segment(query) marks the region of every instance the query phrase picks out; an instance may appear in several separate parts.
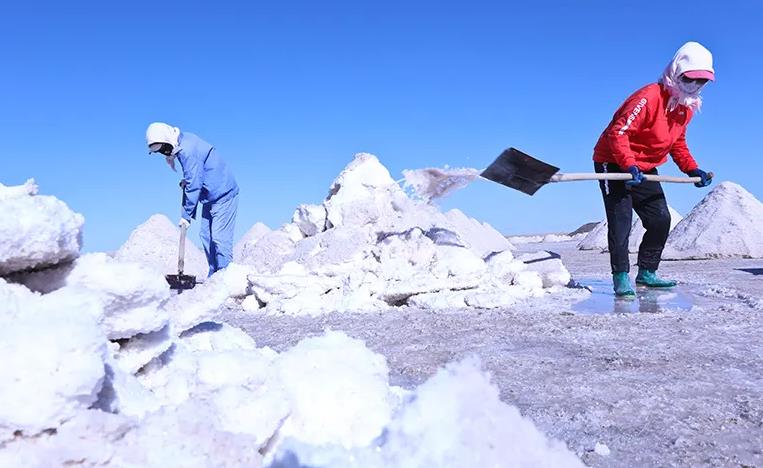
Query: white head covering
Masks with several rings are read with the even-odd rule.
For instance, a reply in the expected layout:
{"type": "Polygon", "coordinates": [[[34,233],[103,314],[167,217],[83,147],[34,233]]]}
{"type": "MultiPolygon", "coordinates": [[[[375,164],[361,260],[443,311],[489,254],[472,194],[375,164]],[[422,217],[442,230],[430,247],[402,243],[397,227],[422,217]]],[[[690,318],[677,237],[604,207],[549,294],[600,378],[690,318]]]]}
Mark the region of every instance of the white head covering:
{"type": "Polygon", "coordinates": [[[700,110],[702,103],[701,92],[701,88],[693,92],[688,92],[680,86],[680,76],[687,72],[699,70],[709,72],[714,77],[713,61],[711,52],[697,42],[686,42],[676,53],[671,61],[666,67],[662,75],[659,80],[666,88],[671,96],[668,103],[668,110],[674,110],[680,103],[695,110],[700,110]]]}
{"type": "Polygon", "coordinates": [[[161,122],[154,122],[149,125],[146,131],[146,137],[147,145],[149,146],[155,143],[168,143],[173,147],[172,154],[165,157],[167,164],[175,171],[175,161],[176,155],[179,150],[179,141],[180,129],[161,122]]]}

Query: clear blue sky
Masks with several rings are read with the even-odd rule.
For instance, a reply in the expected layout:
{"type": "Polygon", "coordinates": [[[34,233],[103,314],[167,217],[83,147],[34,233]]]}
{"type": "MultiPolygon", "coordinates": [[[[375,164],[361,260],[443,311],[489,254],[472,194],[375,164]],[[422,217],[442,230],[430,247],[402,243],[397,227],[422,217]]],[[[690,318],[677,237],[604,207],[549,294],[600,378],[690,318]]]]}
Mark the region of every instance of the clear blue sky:
{"type": "MultiPolygon", "coordinates": [[[[179,214],[178,177],[156,156],[147,156],[143,132],[150,121],[165,121],[197,134],[215,145],[232,166],[241,187],[237,237],[259,220],[274,228],[289,220],[298,203],[321,203],[331,182],[357,151],[374,152],[396,178],[404,168],[451,165],[483,168],[505,148],[513,145],[571,172],[590,171],[592,147],[617,106],[634,90],[656,79],[677,48],[690,39],[701,42],[714,53],[717,82],[706,87],[704,108],[689,127],[688,142],[701,167],[716,172],[718,180],[733,180],[763,200],[760,101],[763,78],[763,8],[758,1],[735,2],[677,1],[659,3],[595,1],[537,2],[454,2],[261,1],[235,2],[5,2],[0,15],[0,110],[3,147],[0,181],[8,186],[35,176],[43,193],[55,195],[86,216],[85,251],[113,250],[124,242],[133,228],[158,211],[176,220],[179,214]]],[[[595,182],[548,185],[533,197],[481,180],[441,202],[444,209],[456,207],[506,233],[567,231],[604,216],[595,182]]],[[[666,186],[669,203],[684,214],[708,191],[688,186],[666,186]]],[[[663,172],[679,173],[671,161],[663,172]]]]}

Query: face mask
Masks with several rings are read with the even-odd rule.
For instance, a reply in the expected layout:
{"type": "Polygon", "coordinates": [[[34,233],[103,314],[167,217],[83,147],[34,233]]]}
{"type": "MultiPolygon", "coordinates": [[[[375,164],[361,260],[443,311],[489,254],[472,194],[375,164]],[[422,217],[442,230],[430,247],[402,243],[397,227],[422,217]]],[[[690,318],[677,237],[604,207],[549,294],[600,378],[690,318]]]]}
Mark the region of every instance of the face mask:
{"type": "Polygon", "coordinates": [[[707,82],[707,80],[696,80],[688,78],[682,75],[679,79],[677,84],[679,89],[685,94],[694,95],[698,93],[701,89],[707,82]]]}
{"type": "Polygon", "coordinates": [[[172,155],[173,146],[167,143],[154,143],[148,146],[151,152],[157,152],[162,154],[168,156],[172,155]]]}

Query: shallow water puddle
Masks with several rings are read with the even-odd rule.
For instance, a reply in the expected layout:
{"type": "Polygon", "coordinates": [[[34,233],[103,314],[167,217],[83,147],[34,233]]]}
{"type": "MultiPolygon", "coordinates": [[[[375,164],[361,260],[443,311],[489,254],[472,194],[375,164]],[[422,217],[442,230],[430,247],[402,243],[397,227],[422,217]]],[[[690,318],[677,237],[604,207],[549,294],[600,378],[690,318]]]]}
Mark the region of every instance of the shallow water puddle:
{"type": "Polygon", "coordinates": [[[626,299],[616,298],[612,289],[611,281],[593,279],[589,280],[583,279],[578,283],[592,292],[590,298],[573,305],[572,309],[578,313],[595,314],[620,313],[658,313],[670,311],[689,311],[693,305],[692,295],[681,285],[668,289],[660,289],[636,287],[636,299],[626,299]]]}

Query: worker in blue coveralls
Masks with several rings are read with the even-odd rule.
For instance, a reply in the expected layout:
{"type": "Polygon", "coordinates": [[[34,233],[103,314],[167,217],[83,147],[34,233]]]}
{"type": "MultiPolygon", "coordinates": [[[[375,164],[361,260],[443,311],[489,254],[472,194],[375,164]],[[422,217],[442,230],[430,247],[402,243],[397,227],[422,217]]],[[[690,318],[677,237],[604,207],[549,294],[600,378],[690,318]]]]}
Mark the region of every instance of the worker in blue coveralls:
{"type": "Polygon", "coordinates": [[[234,230],[238,201],[239,188],[228,166],[212,145],[206,142],[193,133],[181,132],[179,128],[160,122],[154,122],[149,125],[146,131],[146,139],[150,153],[159,153],[164,156],[168,165],[174,170],[176,160],[180,162],[183,172],[184,189],[183,204],[183,213],[178,225],[187,228],[195,217],[198,203],[202,204],[200,235],[209,266],[209,275],[224,268],[231,262],[234,230]]]}

